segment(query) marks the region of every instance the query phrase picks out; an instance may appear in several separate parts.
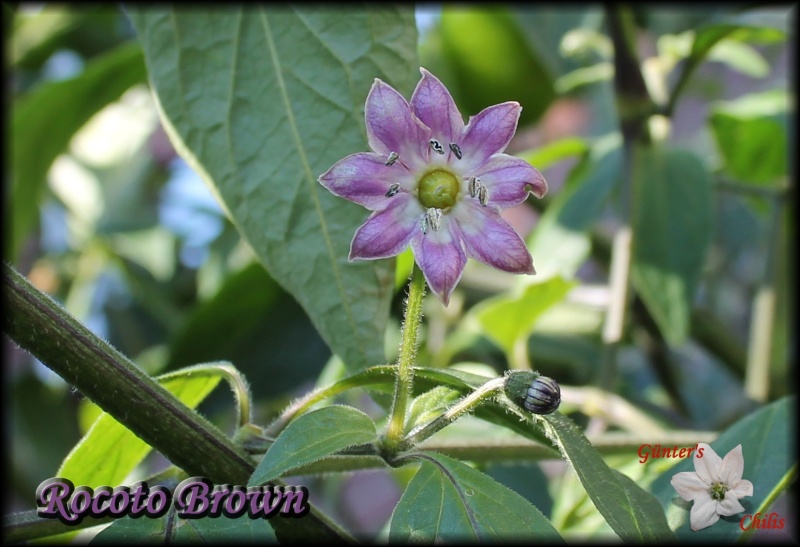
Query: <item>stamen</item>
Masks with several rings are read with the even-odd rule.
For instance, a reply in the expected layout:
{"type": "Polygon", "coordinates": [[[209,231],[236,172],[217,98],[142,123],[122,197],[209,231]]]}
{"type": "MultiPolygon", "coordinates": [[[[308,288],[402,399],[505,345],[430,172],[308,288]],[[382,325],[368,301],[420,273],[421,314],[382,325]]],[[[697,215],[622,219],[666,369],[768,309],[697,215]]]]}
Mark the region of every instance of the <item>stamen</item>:
{"type": "Polygon", "coordinates": [[[455,143],[451,143],[450,142],[449,147],[455,155],[459,160],[462,159],[462,152],[459,146],[455,143]]]}
{"type": "Polygon", "coordinates": [[[442,155],[445,153],[443,148],[439,141],[435,139],[430,139],[429,143],[432,149],[437,153],[442,155]]]}
{"type": "Polygon", "coordinates": [[[386,166],[392,166],[399,158],[399,154],[395,153],[397,152],[392,151],[389,155],[387,160],[385,163],[386,166]]]}
{"type": "Polygon", "coordinates": [[[427,219],[427,215],[423,214],[420,219],[422,233],[425,234],[427,233],[428,224],[427,219]]]}
{"type": "Polygon", "coordinates": [[[427,223],[434,231],[438,231],[440,227],[441,223],[441,219],[442,213],[440,209],[434,208],[429,208],[426,212],[427,223]]]}
{"type": "Polygon", "coordinates": [[[477,197],[479,189],[481,186],[480,180],[476,177],[471,177],[468,184],[468,189],[470,196],[474,198],[477,197]]]}
{"type": "Polygon", "coordinates": [[[482,206],[486,206],[488,202],[488,191],[486,187],[486,186],[481,185],[478,191],[478,195],[479,201],[482,206]]]}
{"type": "Polygon", "coordinates": [[[385,195],[386,198],[392,197],[398,193],[400,186],[399,184],[395,183],[389,187],[389,188],[385,195]]]}

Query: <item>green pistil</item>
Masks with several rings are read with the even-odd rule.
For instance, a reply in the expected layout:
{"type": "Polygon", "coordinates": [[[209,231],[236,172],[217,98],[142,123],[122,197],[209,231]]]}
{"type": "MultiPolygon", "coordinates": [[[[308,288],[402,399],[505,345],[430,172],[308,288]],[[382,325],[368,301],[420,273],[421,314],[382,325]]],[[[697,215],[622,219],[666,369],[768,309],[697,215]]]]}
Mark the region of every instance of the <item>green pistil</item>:
{"type": "Polygon", "coordinates": [[[442,170],[435,170],[426,174],[420,179],[418,187],[418,195],[420,203],[426,208],[446,209],[454,205],[459,193],[459,183],[457,178],[453,174],[448,171],[442,170]]]}
{"type": "Polygon", "coordinates": [[[711,492],[711,498],[717,501],[721,501],[725,499],[725,496],[728,490],[727,484],[722,483],[716,483],[712,485],[711,492]]]}

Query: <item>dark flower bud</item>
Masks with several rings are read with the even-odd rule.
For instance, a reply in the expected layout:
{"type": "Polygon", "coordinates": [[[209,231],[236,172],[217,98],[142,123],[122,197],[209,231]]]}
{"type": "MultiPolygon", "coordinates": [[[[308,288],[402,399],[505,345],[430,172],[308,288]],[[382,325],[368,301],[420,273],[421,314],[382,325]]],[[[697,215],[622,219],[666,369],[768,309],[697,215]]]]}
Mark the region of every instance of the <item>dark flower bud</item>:
{"type": "Polygon", "coordinates": [[[556,381],[548,377],[542,376],[535,372],[515,371],[507,375],[505,390],[507,396],[517,405],[532,413],[542,415],[551,413],[558,409],[561,400],[560,387],[556,381]]]}

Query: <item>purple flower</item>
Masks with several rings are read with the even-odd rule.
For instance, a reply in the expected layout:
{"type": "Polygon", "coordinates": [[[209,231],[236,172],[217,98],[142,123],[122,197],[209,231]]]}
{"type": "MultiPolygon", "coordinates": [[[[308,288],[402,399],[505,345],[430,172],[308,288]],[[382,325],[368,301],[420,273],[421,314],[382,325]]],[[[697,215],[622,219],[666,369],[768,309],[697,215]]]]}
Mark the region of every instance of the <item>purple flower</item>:
{"type": "Polygon", "coordinates": [[[365,115],[369,146],[374,151],[353,154],[339,161],[319,178],[319,182],[336,195],[361,205],[374,212],[355,233],[351,246],[349,260],[388,258],[401,253],[409,244],[430,288],[446,305],[463,272],[468,256],[506,272],[534,274],[532,259],[523,240],[500,215],[501,209],[516,206],[525,200],[529,191],[539,198],[547,192],[547,185],[541,174],[524,160],[502,153],[514,135],[521,110],[518,102],[507,102],[486,108],[465,124],[447,88],[423,67],[422,76],[409,103],[393,87],[376,78],[366,100],[365,115]]]}

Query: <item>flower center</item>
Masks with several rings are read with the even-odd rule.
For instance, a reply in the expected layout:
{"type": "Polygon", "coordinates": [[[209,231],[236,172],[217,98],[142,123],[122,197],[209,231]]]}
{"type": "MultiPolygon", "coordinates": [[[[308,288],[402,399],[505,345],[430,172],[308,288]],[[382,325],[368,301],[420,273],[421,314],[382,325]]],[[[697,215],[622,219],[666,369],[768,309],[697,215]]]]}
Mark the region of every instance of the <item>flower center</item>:
{"type": "Polygon", "coordinates": [[[712,485],[710,494],[712,499],[719,501],[725,500],[725,495],[728,490],[727,485],[722,483],[716,483],[712,485]]]}
{"type": "Polygon", "coordinates": [[[442,170],[435,170],[426,174],[419,180],[418,189],[418,194],[419,200],[425,208],[445,209],[454,205],[459,192],[459,184],[457,179],[452,173],[442,170]]]}

